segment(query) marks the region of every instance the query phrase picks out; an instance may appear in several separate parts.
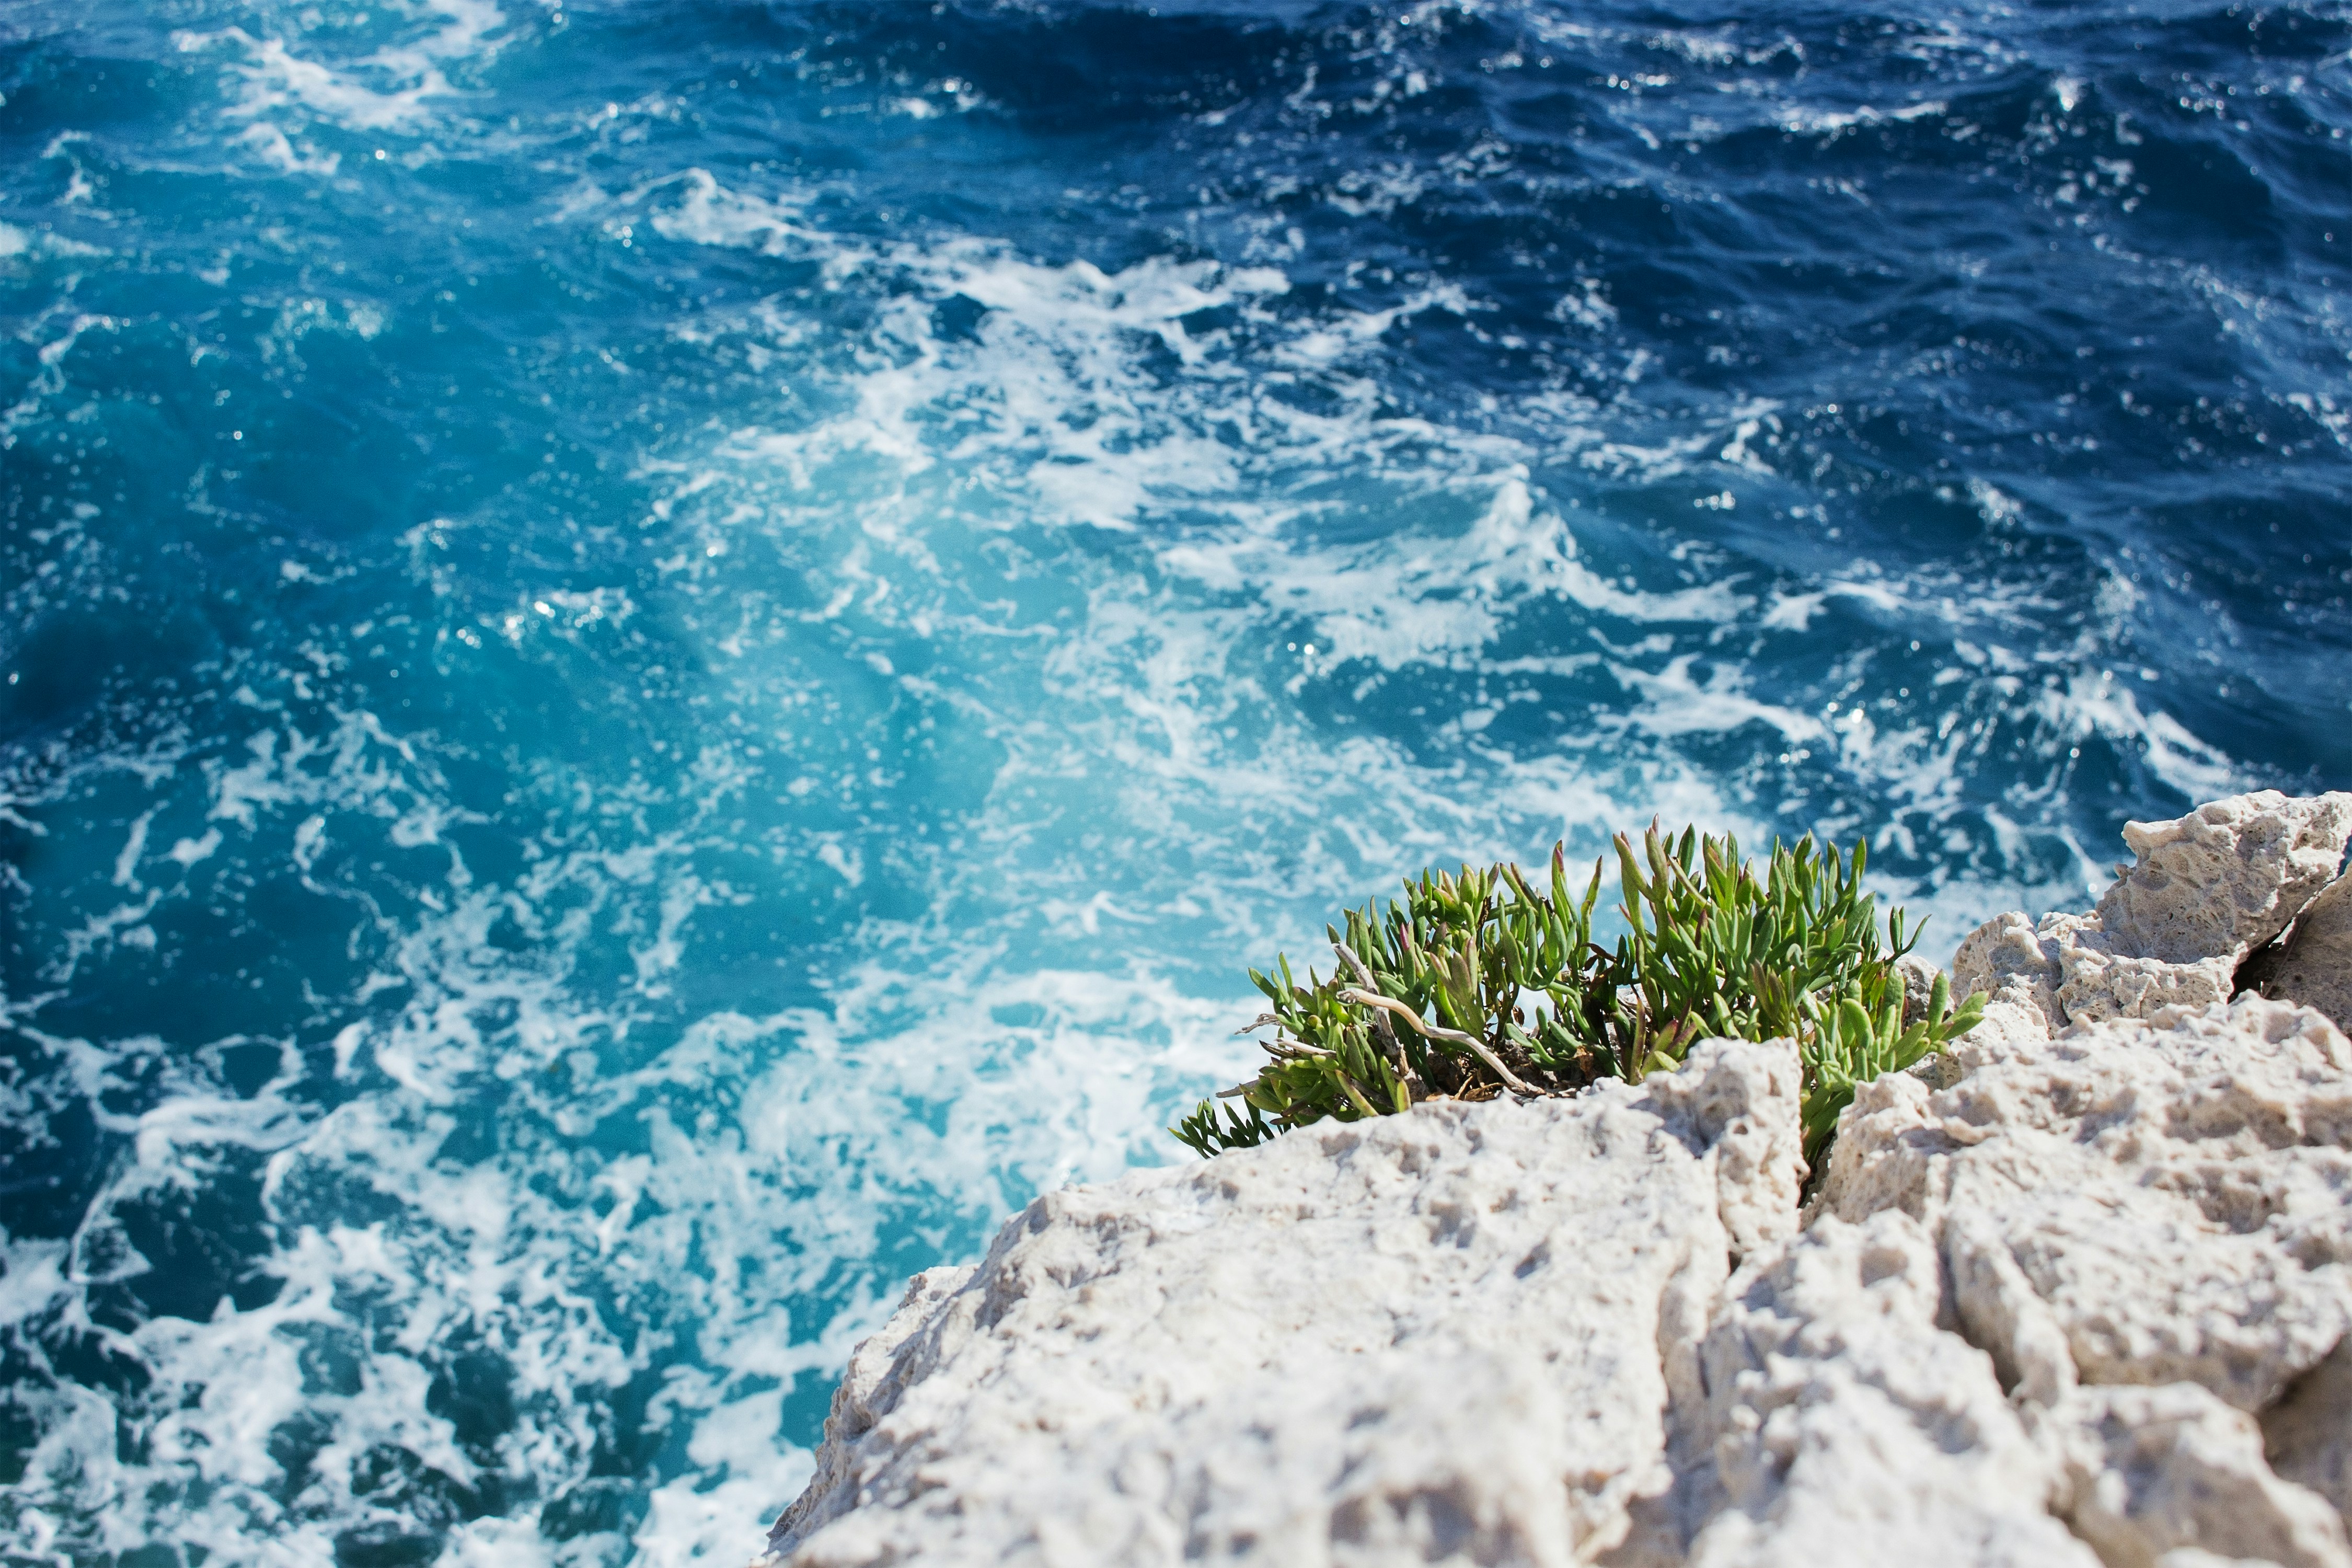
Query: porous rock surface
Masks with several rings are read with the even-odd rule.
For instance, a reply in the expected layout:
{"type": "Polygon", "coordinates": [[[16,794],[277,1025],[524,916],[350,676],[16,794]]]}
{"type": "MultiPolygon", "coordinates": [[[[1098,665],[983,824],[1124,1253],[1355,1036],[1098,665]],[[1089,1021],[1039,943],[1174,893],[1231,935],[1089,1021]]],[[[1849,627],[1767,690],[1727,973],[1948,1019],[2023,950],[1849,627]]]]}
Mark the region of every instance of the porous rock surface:
{"type": "Polygon", "coordinates": [[[1801,1166],[1794,1048],[1725,1042],[1704,1047],[1678,1074],[1562,1101],[1428,1104],[1405,1116],[1309,1128],[1254,1151],[1042,1196],[1007,1225],[980,1266],[922,1275],[887,1328],[857,1350],[837,1394],[814,1481],[777,1526],[775,1557],[803,1568],[926,1562],[1086,1565],[1249,1560],[1289,1565],[1426,1562],[1564,1563],[1586,1560],[1624,1536],[1634,1500],[1666,1488],[1665,1417],[1673,1384],[1696,1387],[1696,1343],[1737,1251],[1760,1248],[1795,1231],[1801,1166]]]}
{"type": "Polygon", "coordinates": [[[2211,803],[2171,822],[2126,824],[2123,837],[2137,857],[2087,915],[2048,915],[2036,924],[2021,914],[2003,915],[1964,940],[1954,961],[1953,991],[1988,993],[1987,1025],[1971,1037],[1979,1050],[1997,1052],[2011,1041],[2032,1042],[2065,1025],[2149,1016],[2163,1007],[2225,1003],[2233,993],[2236,970],[2248,955],[2277,937],[2335,877],[2352,831],[2352,794],[2336,792],[2299,799],[2263,790],[2211,803]]]}
{"type": "Polygon", "coordinates": [[[1898,1215],[1933,1240],[1941,1262],[1944,1324],[1985,1352],[2008,1404],[2044,1453],[2047,1505],[2109,1564],[2153,1563],[2189,1547],[2231,1559],[2310,1564],[2350,1563],[2341,1517],[2352,1405],[2309,1397],[2352,1321],[2352,1046],[2326,1018],[2309,1009],[2249,996],[2231,1004],[2091,1025],[1979,1067],[1941,1091],[1900,1074],[1864,1086],[1843,1120],[1813,1207],[1812,1235],[1838,1223],[1885,1224],[1898,1215]],[[2298,1401],[2305,1413],[2283,1470],[2265,1454],[2264,1424],[2292,1423],[2298,1401]]]}
{"type": "Polygon", "coordinates": [[[1620,1568],[2041,1563],[2173,1568],[2250,1563],[2352,1567],[2352,1043],[2312,1003],[2346,983],[2327,888],[2352,823],[2352,797],[2258,795],[2127,833],[2140,861],[2090,916],[1993,921],[1961,944],[1954,989],[1990,991],[1988,1015],[1934,1083],[1903,1073],[1862,1087],[1801,1214],[1795,1055],[1784,1043],[1708,1042],[1677,1073],[1557,1101],[1430,1104],[1367,1124],[1318,1126],[1202,1163],[1046,1195],[1008,1224],[982,1264],[919,1276],[890,1323],[857,1351],[836,1394],[814,1480],[772,1532],[769,1568],[933,1563],[1606,1564],[1620,1568]],[[2228,995],[2236,964],[2285,931],[2284,954],[2263,994],[2228,995]],[[2179,1002],[2182,970],[2214,974],[2220,995],[2179,1002]]]}

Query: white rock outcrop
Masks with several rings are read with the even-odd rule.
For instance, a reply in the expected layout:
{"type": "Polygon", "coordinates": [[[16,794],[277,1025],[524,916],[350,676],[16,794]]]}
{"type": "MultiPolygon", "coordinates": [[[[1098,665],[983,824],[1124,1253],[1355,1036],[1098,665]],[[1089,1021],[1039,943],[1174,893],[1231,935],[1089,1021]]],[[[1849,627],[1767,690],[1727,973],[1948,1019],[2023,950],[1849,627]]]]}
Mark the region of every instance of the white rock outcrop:
{"type": "Polygon", "coordinates": [[[2096,910],[2105,935],[2135,958],[2191,964],[2227,953],[2240,957],[2274,938],[2335,878],[2352,831],[2352,793],[2336,792],[2296,799],[2270,789],[2204,805],[2182,818],[2162,823],[2127,823],[2122,835],[2137,861],[2102,898],[2096,910]]]}
{"type": "Polygon", "coordinates": [[[1251,1560],[1289,1565],[1448,1561],[1562,1564],[1589,1560],[1626,1535],[1633,1504],[1670,1485],[1664,1420],[1675,1388],[1697,1398],[1696,1344],[1735,1255],[1794,1233],[1801,1169],[1794,1048],[1722,1041],[1701,1048],[1678,1074],[1560,1101],[1429,1104],[1404,1117],[1309,1128],[1252,1152],[1043,1196],[1007,1226],[982,1265],[920,1276],[889,1327],[857,1351],[837,1394],[816,1479],[777,1526],[776,1556],[800,1567],[940,1561],[1082,1565],[1251,1560]]]}
{"type": "Polygon", "coordinates": [[[1863,1085],[1801,1214],[1797,1059],[1785,1043],[1707,1042],[1677,1073],[1556,1101],[1430,1104],[1367,1124],[1318,1126],[1206,1163],[1045,1195],[1008,1224],[981,1265],[921,1275],[887,1326],[858,1349],[836,1394],[814,1480],[772,1532],[769,1568],[875,1568],[901,1563],[1604,1564],[1622,1568],[2057,1563],[2090,1568],[2352,1567],[2352,1042],[2313,1003],[2344,994],[2342,882],[2326,895],[2352,823],[2352,795],[2294,801],[2266,793],[2128,831],[2140,860],[2089,916],[1993,921],[1961,944],[1955,982],[1993,999],[1940,1088],[1906,1073],[1863,1085]],[[2265,994],[2228,995],[2240,962],[2285,931],[2265,994]],[[2182,1005],[2183,973],[2212,974],[2221,995],[2182,1005]]]}
{"type": "Polygon", "coordinates": [[[1953,961],[1951,988],[1955,995],[1985,994],[1984,1020],[1967,1038],[1967,1060],[1997,1059],[2014,1046],[2034,1045],[2048,1038],[2063,1019],[2056,996],[2061,975],[2058,947],[2021,912],[1998,916],[1962,941],[1953,961]]]}
{"type": "Polygon", "coordinates": [[[2035,925],[2021,914],[2004,915],[1964,941],[1954,961],[1954,991],[1988,993],[1987,1025],[1973,1037],[1977,1050],[1998,1052],[2012,1040],[2032,1040],[2063,1025],[2149,1016],[2163,1006],[2203,1006],[2229,1000],[2238,967],[2249,954],[2278,936],[2335,877],[2352,831],[2352,794],[2338,792],[2298,799],[2264,790],[2208,804],[2172,822],[2126,824],[2123,836],[2137,858],[2087,915],[2050,915],[2035,925]]]}
{"type": "Polygon", "coordinates": [[[1729,1568],[1820,1568],[1823,1564],[2053,1563],[2094,1568],[2097,1561],[2048,1510],[2053,1467],[2025,1421],[2005,1397],[1988,1356],[1959,1336],[1939,1330],[1943,1274],[1932,1237],[1906,1215],[1890,1211],[1853,1226],[1832,1219],[1812,1225],[1795,1242],[1759,1257],[1737,1274],[1702,1342],[1707,1395],[1681,1468],[1681,1516],[1622,1561],[1729,1568]]]}
{"type": "Polygon", "coordinates": [[[1961,1325],[1992,1355],[2006,1383],[2045,1408],[2079,1384],[2197,1383],[2243,1412],[2264,1410],[2335,1347],[2352,1317],[2352,1047],[2328,1020],[2309,1010],[2249,996],[2231,1005],[2103,1024],[2048,1041],[2041,1052],[1984,1066],[1940,1092],[1900,1074],[1862,1087],[1842,1124],[1816,1203],[1822,1212],[1852,1220],[1898,1208],[1939,1235],[1961,1325]]]}

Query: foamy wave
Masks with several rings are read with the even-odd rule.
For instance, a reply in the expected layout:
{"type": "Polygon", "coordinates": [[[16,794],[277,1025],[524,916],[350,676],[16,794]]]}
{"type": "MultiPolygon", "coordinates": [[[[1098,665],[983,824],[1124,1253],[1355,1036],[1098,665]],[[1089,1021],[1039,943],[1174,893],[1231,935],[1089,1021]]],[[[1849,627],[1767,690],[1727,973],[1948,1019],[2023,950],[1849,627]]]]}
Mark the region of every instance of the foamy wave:
{"type": "MultiPolygon", "coordinates": [[[[1907,568],[1900,577],[1863,560],[1802,591],[1761,589],[1733,560],[1672,587],[1647,587],[1593,563],[1559,510],[1538,500],[1528,437],[1387,416],[1364,396],[1351,358],[1395,320],[1395,310],[1283,316],[1251,304],[1281,297],[1279,281],[1159,261],[1110,276],[1082,265],[1051,268],[969,241],[929,251],[856,244],[829,254],[810,230],[803,256],[919,284],[918,298],[976,300],[989,310],[969,340],[941,340],[921,304],[902,302],[883,319],[890,362],[849,372],[843,414],[793,430],[739,430],[721,449],[731,527],[746,514],[741,491],[797,518],[848,514],[808,499],[820,493],[887,498],[857,511],[866,572],[938,574],[937,537],[916,521],[929,505],[1004,527],[1022,516],[1129,529],[1152,519],[1157,567],[1190,587],[1139,602],[1113,592],[1091,599],[1084,665],[1098,708],[1148,718],[1145,742],[1110,742],[1115,751],[1260,798],[1307,799],[1328,784],[1276,785],[1255,750],[1229,763],[1218,728],[1251,710],[1250,683],[1276,679],[1290,695],[1342,669],[1386,674],[1503,665],[1487,651],[1537,616],[1555,629],[1581,611],[1605,650],[1620,626],[1644,628],[1648,640],[1608,663],[1622,698],[1601,728],[1664,743],[1646,783],[1677,775],[1680,741],[1758,728],[1775,736],[1780,766],[1833,765],[1870,796],[1897,803],[1896,840],[1950,835],[1955,819],[1979,817],[1964,782],[1970,748],[2016,726],[2004,674],[1987,668],[1983,711],[1960,727],[1885,722],[1849,703],[1839,720],[1748,692],[1746,676],[1717,654],[1725,637],[1803,630],[1832,603],[1942,640],[1942,675],[1922,668],[1919,699],[1884,697],[1898,711],[1969,672],[1974,640],[2038,626],[2056,606],[2036,580],[1907,568]],[[1255,628],[1300,652],[1286,671],[1241,675],[1233,657],[1255,628]],[[1390,510],[1397,520],[1358,544],[1326,540],[1324,520],[1368,506],[1390,510]],[[1185,319],[1238,304],[1245,324],[1195,335],[1185,319]],[[1131,345],[1148,336],[1172,352],[1176,368],[1150,368],[1131,345]],[[1171,672],[1136,690],[1122,671],[1171,672]],[[1082,434],[1058,422],[1073,407],[1087,411],[1082,434]],[[1317,406],[1286,387],[1311,376],[1317,406]]],[[[1769,403],[1729,403],[1717,426],[1643,447],[1607,434],[1607,415],[1571,399],[1537,430],[1584,466],[1657,482],[1712,467],[1779,482],[1760,440],[1780,423],[1769,403]]],[[[2114,705],[2089,726],[2177,787],[2221,780],[2218,754],[2167,716],[2114,705]]],[[[2022,716],[2042,730],[2032,744],[2059,768],[2084,729],[2074,710],[2042,705],[2022,716]]],[[[1475,734],[1509,700],[1431,721],[1457,735],[1475,734]]],[[[1408,858],[1430,841],[1349,831],[1384,855],[1408,858]]],[[[2087,638],[2061,668],[2093,668],[2112,626],[2087,638]]],[[[718,227],[691,237],[743,245],[752,231],[718,227]]],[[[1647,816],[1639,796],[1601,811],[1647,816]]],[[[1399,309],[1473,308],[1429,298],[1399,309]]],[[[1353,809],[1380,815],[1376,790],[1353,809]]],[[[697,199],[734,200],[697,183],[697,199]]],[[[929,589],[897,603],[937,603],[929,589]]]]}
{"type": "Polygon", "coordinates": [[[287,108],[350,130],[412,132],[431,122],[437,102],[464,96],[446,73],[457,62],[478,62],[495,53],[508,18],[495,0],[432,0],[421,10],[440,24],[339,65],[300,53],[279,36],[257,36],[241,26],[178,33],[174,41],[184,53],[228,50],[244,88],[235,114],[256,122],[244,138],[264,160],[286,172],[324,175],[335,174],[340,157],[320,153],[274,117],[287,108]]]}
{"type": "MultiPolygon", "coordinates": [[[[904,935],[898,964],[874,959],[840,974],[829,1006],[757,1018],[720,1010],[666,1026],[648,1003],[604,988],[589,926],[554,915],[584,908],[692,942],[696,843],[670,839],[557,857],[519,887],[478,887],[455,858],[418,895],[446,911],[408,921],[365,986],[407,998],[347,1026],[333,1044],[341,1102],[322,1108],[300,1052],[279,1042],[278,1074],[250,1098],[226,1093],[198,1058],[37,1035],[94,1107],[128,1093],[149,1107],[104,1121],[128,1149],[68,1250],[47,1241],[11,1245],[0,1321],[74,1323],[90,1290],[150,1271],[134,1237],[142,1216],[182,1195],[249,1194],[275,1241],[255,1267],[278,1285],[270,1300],[196,1321],[160,1315],[113,1339],[160,1413],[136,1461],[118,1457],[105,1403],[68,1384],[57,1392],[18,1511],[19,1528],[100,1525],[115,1550],[143,1540],[159,1508],[184,1545],[243,1557],[261,1540],[290,1563],[320,1557],[353,1531],[416,1527],[415,1506],[383,1495],[382,1456],[399,1453],[424,1487],[509,1489],[504,1516],[450,1522],[453,1560],[604,1561],[628,1544],[610,1532],[543,1539],[540,1512],[588,1482],[606,1432],[597,1413],[635,1381],[660,1378],[659,1419],[683,1434],[680,1479],[657,1488],[637,1539],[655,1563],[733,1555],[805,1474],[807,1456],[779,1436],[781,1404],[803,1374],[828,1373],[887,1307],[898,1280],[887,1235],[909,1225],[960,1250],[1028,1193],[1154,1157],[1148,1142],[1181,1088],[1237,1066],[1228,1006],[1191,998],[1139,963],[1120,972],[1003,972],[991,950],[936,952],[904,935]],[[507,1411],[493,1446],[443,1398],[452,1375],[507,1411]],[[546,936],[520,961],[497,945],[495,925],[518,917],[546,936]],[[646,1052],[629,1043],[643,1030],[675,1028],[675,1042],[646,1052]],[[633,1128],[615,1151],[597,1128],[633,1128]]],[[[204,787],[241,864],[292,863],[307,881],[327,839],[361,830],[422,851],[435,837],[410,832],[420,743],[352,713],[326,744],[274,728],[238,769],[212,769],[204,787]]],[[[125,846],[133,872],[173,862],[125,846]]]]}

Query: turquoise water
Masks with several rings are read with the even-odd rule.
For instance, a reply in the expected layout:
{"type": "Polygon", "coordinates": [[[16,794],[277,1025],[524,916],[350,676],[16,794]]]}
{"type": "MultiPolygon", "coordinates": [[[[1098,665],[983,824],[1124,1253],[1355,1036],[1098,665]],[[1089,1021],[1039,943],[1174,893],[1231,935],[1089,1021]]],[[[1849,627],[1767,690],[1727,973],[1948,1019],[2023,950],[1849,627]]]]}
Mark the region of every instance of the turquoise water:
{"type": "Polygon", "coordinates": [[[974,1256],[999,1218],[1041,1188],[1181,1155],[1160,1127],[1248,1062],[1246,968],[1427,863],[1599,848],[1654,812],[1740,833],[1867,835],[1879,889],[1924,913],[1936,955],[1995,910],[2085,906],[2123,823],[2242,787],[2352,785],[2351,11],[2345,6],[1809,7],[1773,17],[1645,5],[716,5],[25,0],[0,16],[0,1104],[1,1553],[14,1563],[577,1563],[740,1562],[805,1477],[835,1373],[916,1268],[974,1256]]]}

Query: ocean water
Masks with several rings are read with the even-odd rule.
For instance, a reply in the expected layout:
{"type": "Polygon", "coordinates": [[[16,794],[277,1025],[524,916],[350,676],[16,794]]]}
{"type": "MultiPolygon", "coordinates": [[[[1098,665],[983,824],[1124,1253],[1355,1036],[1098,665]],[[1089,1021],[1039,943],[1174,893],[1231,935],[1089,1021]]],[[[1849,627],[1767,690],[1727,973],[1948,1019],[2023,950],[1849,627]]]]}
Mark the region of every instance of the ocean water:
{"type": "Polygon", "coordinates": [[[2240,788],[2352,785],[2352,7],[2344,3],[1790,4],[868,4],[674,0],[13,0],[0,21],[0,1562],[84,1565],[740,1563],[806,1476],[835,1373],[915,1268],[971,1257],[1037,1190],[1186,1155],[1160,1129],[1251,1060],[1245,970],[1425,864],[1599,849],[1656,813],[1742,834],[1867,837],[1878,889],[1931,921],[1934,956],[1992,911],[2084,907],[2105,882],[2120,825],[2240,788]]]}

